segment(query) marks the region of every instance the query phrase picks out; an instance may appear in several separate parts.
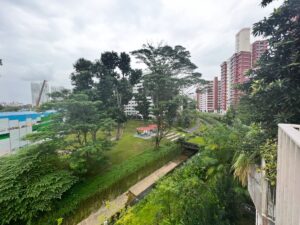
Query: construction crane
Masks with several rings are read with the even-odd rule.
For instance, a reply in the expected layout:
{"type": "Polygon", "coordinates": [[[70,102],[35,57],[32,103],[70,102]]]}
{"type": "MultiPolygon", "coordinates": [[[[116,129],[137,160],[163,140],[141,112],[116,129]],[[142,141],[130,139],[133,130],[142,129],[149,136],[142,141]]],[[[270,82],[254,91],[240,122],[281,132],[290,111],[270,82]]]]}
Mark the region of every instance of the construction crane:
{"type": "Polygon", "coordinates": [[[42,95],[43,92],[47,81],[45,79],[42,84],[41,90],[40,90],[38,98],[36,102],[36,107],[39,107],[42,95]]]}
{"type": "MultiPolygon", "coordinates": [[[[4,65],[2,63],[2,59],[0,59],[0,66],[4,65]]],[[[0,76],[1,78],[1,74],[0,76]]]]}

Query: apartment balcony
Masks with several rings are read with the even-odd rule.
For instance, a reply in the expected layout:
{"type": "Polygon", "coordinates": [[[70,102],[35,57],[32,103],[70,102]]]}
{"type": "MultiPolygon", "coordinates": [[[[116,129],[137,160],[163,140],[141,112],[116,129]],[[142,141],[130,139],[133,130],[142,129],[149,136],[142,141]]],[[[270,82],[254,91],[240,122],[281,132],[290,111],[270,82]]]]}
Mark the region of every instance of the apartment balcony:
{"type": "Polygon", "coordinates": [[[284,124],[279,124],[278,137],[278,151],[277,170],[276,205],[276,225],[300,225],[300,125],[284,124]]]}

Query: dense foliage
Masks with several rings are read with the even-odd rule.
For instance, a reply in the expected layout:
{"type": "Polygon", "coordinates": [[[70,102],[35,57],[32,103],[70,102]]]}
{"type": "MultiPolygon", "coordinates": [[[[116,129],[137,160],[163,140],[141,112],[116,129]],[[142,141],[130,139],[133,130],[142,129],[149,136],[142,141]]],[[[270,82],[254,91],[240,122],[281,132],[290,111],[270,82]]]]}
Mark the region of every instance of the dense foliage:
{"type": "MultiPolygon", "coordinates": [[[[276,183],[276,149],[277,129],[278,123],[300,123],[300,82],[300,38],[300,5],[299,1],[285,1],[282,5],[273,12],[270,16],[255,24],[253,28],[253,35],[265,37],[268,41],[269,46],[267,51],[262,55],[255,68],[248,73],[249,81],[240,87],[246,93],[241,99],[237,111],[231,109],[225,117],[225,121],[230,125],[237,118],[247,125],[255,124],[261,128],[261,135],[253,142],[257,142],[255,148],[251,148],[247,151],[237,152],[236,160],[234,164],[235,169],[235,173],[245,184],[245,173],[249,170],[249,166],[254,163],[261,165],[261,159],[264,159],[265,164],[262,170],[266,170],[266,177],[273,187],[276,183]]],[[[264,7],[268,5],[273,0],[265,0],[261,2],[264,7]]]]}
{"type": "MultiPolygon", "coordinates": [[[[273,11],[270,16],[255,24],[254,23],[253,34],[256,36],[261,35],[267,39],[270,47],[258,62],[257,68],[249,73],[250,82],[245,84],[243,88],[246,92],[244,103],[240,106],[245,109],[239,114],[248,122],[250,117],[252,122],[261,123],[263,129],[268,133],[270,137],[275,137],[277,133],[277,123],[300,123],[300,88],[300,32],[300,5],[299,1],[284,1],[283,5],[273,11]],[[243,116],[244,112],[247,117],[243,116]]],[[[263,1],[263,5],[267,5],[268,1],[263,1]]]]}
{"type": "Polygon", "coordinates": [[[38,146],[33,146],[27,149],[24,149],[18,153],[10,156],[0,158],[0,224],[35,224],[34,221],[43,213],[50,211],[54,209],[54,202],[62,197],[63,193],[67,191],[78,179],[68,171],[59,166],[59,160],[55,152],[55,146],[48,143],[44,143],[38,146]]]}
{"type": "Polygon", "coordinates": [[[74,66],[74,71],[71,75],[72,84],[74,85],[74,91],[77,93],[84,93],[88,95],[90,100],[95,101],[101,101],[106,110],[106,112],[117,124],[116,140],[120,139],[122,125],[126,120],[126,116],[124,110],[124,105],[128,104],[133,95],[132,90],[132,86],[138,82],[142,74],[142,71],[138,69],[133,69],[131,66],[131,61],[130,57],[127,53],[123,52],[119,54],[113,51],[102,52],[100,59],[98,59],[94,62],[81,58],[77,60],[74,66]]]}
{"type": "Polygon", "coordinates": [[[64,224],[76,224],[89,215],[94,210],[101,207],[103,200],[113,196],[116,196],[124,192],[139,180],[165,164],[180,153],[180,149],[175,145],[170,145],[168,146],[162,146],[160,151],[156,152],[151,148],[136,156],[126,160],[120,164],[113,167],[103,175],[92,177],[82,182],[76,184],[64,197],[56,206],[56,210],[54,210],[43,217],[36,223],[42,225],[47,224],[55,224],[56,219],[62,217],[64,218],[64,224]]]}
{"type": "Polygon", "coordinates": [[[180,105],[176,99],[180,94],[181,88],[199,82],[202,74],[195,72],[196,66],[190,59],[191,57],[190,52],[183,47],[178,45],[173,47],[166,45],[162,45],[154,46],[150,44],[145,44],[141,49],[131,52],[136,58],[147,66],[148,73],[143,75],[144,85],[145,88],[149,93],[153,101],[153,107],[152,111],[155,118],[155,122],[157,125],[157,133],[155,139],[155,143],[156,147],[159,147],[161,141],[174,123],[176,118],[177,110],[180,105]]]}
{"type": "Polygon", "coordinates": [[[117,223],[119,225],[125,225],[142,224],[140,225],[165,224],[192,225],[197,224],[201,225],[214,224],[226,224],[231,225],[236,224],[243,216],[244,204],[248,202],[248,198],[245,190],[236,182],[232,173],[232,161],[234,157],[234,153],[242,141],[236,129],[227,127],[222,124],[217,126],[202,130],[203,140],[201,152],[179,169],[158,184],[154,191],[149,194],[142,202],[127,211],[117,223]]]}

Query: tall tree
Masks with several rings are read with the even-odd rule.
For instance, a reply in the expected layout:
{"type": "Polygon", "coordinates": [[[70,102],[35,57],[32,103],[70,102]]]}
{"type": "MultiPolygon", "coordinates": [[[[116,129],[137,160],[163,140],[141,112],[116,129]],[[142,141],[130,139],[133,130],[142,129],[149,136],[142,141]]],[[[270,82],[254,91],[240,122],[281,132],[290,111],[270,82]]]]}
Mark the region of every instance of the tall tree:
{"type": "Polygon", "coordinates": [[[156,147],[159,147],[161,141],[174,122],[176,112],[178,105],[176,101],[174,101],[175,97],[180,94],[180,89],[184,87],[200,81],[199,80],[202,74],[194,72],[197,67],[190,60],[190,52],[181,46],[172,47],[167,45],[162,45],[154,46],[150,44],[146,44],[140,49],[132,52],[133,55],[147,66],[149,73],[143,76],[144,84],[145,87],[152,97],[154,106],[153,109],[153,113],[155,117],[157,126],[157,134],[155,140],[156,147]]]}
{"type": "Polygon", "coordinates": [[[132,90],[132,86],[136,84],[141,76],[142,73],[141,70],[135,70],[131,68],[130,60],[130,56],[124,52],[120,53],[120,55],[113,51],[111,52],[105,52],[101,54],[100,60],[97,60],[94,66],[94,72],[99,81],[96,85],[97,95],[104,104],[107,109],[108,109],[115,120],[117,124],[116,140],[118,140],[120,136],[122,124],[126,121],[126,116],[124,110],[124,105],[128,104],[129,100],[133,97],[132,90]]]}
{"type": "Polygon", "coordinates": [[[73,66],[75,70],[76,71],[72,73],[71,76],[72,85],[74,85],[74,91],[83,91],[90,90],[92,87],[94,82],[93,81],[93,74],[91,70],[93,65],[92,62],[83,58],[79,58],[73,66]]]}
{"type": "MultiPolygon", "coordinates": [[[[256,36],[261,35],[269,40],[269,48],[261,58],[258,63],[258,69],[250,72],[250,82],[245,84],[243,87],[247,94],[247,98],[248,110],[250,110],[250,115],[255,115],[252,119],[256,122],[261,123],[264,129],[268,132],[269,136],[277,136],[277,123],[300,123],[300,89],[300,34],[300,6],[299,1],[290,1],[286,1],[268,17],[259,22],[254,24],[253,33],[256,36]]],[[[264,0],[261,5],[265,6],[272,0],[264,0]]]]}
{"type": "Polygon", "coordinates": [[[50,142],[59,144],[59,152],[65,154],[70,167],[73,170],[78,174],[92,172],[92,168],[99,167],[101,161],[104,161],[104,151],[109,150],[111,146],[110,138],[106,136],[103,138],[96,136],[99,130],[111,129],[105,124],[108,117],[102,103],[99,101],[90,101],[88,94],[69,94],[62,99],[61,97],[50,102],[43,106],[43,108],[51,108],[56,110],[56,113],[52,116],[50,125],[46,127],[38,132],[28,135],[27,139],[35,141],[40,140],[47,140],[50,142]]]}
{"type": "Polygon", "coordinates": [[[150,101],[147,97],[147,95],[145,89],[146,88],[140,88],[138,91],[138,93],[134,95],[135,101],[137,102],[137,106],[135,108],[142,116],[144,121],[146,122],[149,119],[150,109],[151,102],[150,101]]]}

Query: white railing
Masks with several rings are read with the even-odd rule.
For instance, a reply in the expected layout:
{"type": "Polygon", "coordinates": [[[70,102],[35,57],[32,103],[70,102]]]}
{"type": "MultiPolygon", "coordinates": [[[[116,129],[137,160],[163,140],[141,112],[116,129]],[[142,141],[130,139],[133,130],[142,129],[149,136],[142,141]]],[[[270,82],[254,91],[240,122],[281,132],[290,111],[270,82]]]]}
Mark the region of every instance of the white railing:
{"type": "Polygon", "coordinates": [[[278,149],[277,172],[276,199],[276,225],[300,225],[300,125],[284,124],[279,124],[278,137],[278,149]]]}

